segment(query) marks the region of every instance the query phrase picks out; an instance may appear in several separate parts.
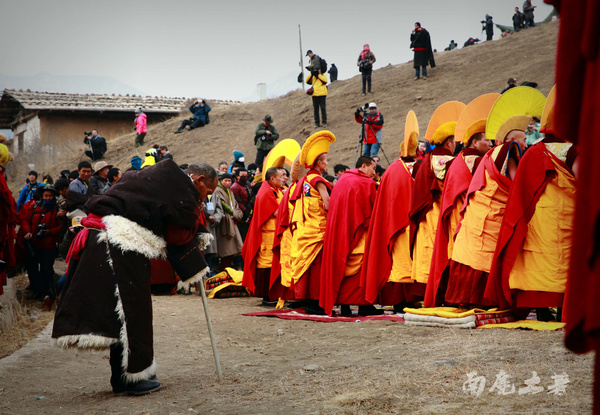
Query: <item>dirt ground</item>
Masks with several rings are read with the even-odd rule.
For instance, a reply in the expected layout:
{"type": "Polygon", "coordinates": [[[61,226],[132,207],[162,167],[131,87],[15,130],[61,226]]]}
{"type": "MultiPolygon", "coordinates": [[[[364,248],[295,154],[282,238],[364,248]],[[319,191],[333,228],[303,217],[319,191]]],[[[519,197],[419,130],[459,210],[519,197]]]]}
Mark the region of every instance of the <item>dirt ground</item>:
{"type": "Polygon", "coordinates": [[[498,329],[484,330],[409,327],[397,322],[346,322],[326,323],[243,316],[245,312],[264,311],[256,298],[218,299],[208,300],[225,378],[221,383],[217,378],[200,296],[157,296],[153,298],[155,355],[163,390],[144,397],[113,397],[109,383],[108,352],[63,351],[53,346],[50,338],[51,324],[34,340],[18,351],[0,361],[0,414],[187,414],[191,413],[246,414],[330,414],[541,413],[586,413],[591,412],[592,356],[575,356],[562,345],[562,332],[540,332],[498,329]],[[485,390],[479,396],[467,395],[462,388],[472,371],[486,378],[485,390]],[[516,389],[506,396],[490,390],[501,371],[506,372],[516,389]],[[564,374],[570,379],[563,396],[548,394],[554,375],[564,374]],[[545,390],[536,394],[518,394],[536,371],[545,390]]]}

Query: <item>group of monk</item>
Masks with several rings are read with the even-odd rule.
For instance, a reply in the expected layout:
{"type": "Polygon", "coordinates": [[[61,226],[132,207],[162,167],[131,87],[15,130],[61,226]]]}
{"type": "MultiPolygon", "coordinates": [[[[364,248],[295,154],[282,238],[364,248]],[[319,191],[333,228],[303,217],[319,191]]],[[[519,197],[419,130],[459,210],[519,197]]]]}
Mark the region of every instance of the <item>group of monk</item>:
{"type": "Polygon", "coordinates": [[[576,147],[553,131],[554,88],[547,98],[535,88],[521,86],[501,94],[484,94],[468,104],[452,101],[440,105],[431,118],[424,138],[435,147],[423,159],[415,162],[419,133],[418,123],[413,110],[408,113],[400,156],[386,171],[379,185],[372,179],[376,164],[370,157],[359,157],[354,168],[345,172],[333,186],[322,177],[327,170],[327,154],[336,137],[330,131],[319,131],[307,139],[292,166],[292,184],[285,189],[280,167],[268,168],[256,200],[254,214],[242,253],[245,262],[243,285],[254,295],[267,301],[302,300],[309,314],[332,314],[337,304],[343,316],[352,316],[351,304],[357,306],[359,316],[384,313],[374,305],[393,306],[396,313],[422,300],[425,307],[448,305],[464,308],[510,308],[517,314],[525,315],[535,308],[540,320],[554,319],[547,308],[562,307],[571,253],[575,195],[576,147]],[[541,118],[542,138],[527,149],[525,132],[533,117],[541,118]],[[457,143],[462,145],[462,152],[455,152],[457,143]],[[307,174],[299,174],[303,166],[307,174]]]}

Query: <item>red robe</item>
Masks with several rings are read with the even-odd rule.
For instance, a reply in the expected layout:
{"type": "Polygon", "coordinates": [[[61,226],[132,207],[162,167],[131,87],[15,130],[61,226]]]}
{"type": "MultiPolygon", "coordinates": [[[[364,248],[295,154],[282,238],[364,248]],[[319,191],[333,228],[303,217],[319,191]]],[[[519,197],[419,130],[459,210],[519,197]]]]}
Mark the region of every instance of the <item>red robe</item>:
{"type": "Polygon", "coordinates": [[[357,169],[352,169],[345,172],[337,182],[332,191],[330,201],[324,240],[321,274],[320,306],[331,316],[334,304],[344,304],[367,305],[364,288],[360,286],[360,275],[344,277],[348,255],[352,252],[363,233],[368,231],[372,210],[376,195],[376,184],[373,180],[357,169]]]}
{"type": "Polygon", "coordinates": [[[448,254],[448,249],[449,239],[455,236],[449,234],[450,224],[450,216],[461,196],[466,195],[470,183],[473,176],[472,172],[465,162],[464,156],[469,155],[480,155],[475,164],[472,171],[474,172],[481,159],[480,153],[476,150],[471,148],[467,148],[456,157],[448,169],[444,183],[444,187],[441,198],[441,206],[434,246],[429,278],[426,288],[424,304],[427,307],[432,307],[441,306],[444,300],[445,285],[447,284],[447,273],[445,273],[449,261],[448,254]]]}
{"type": "MultiPolygon", "coordinates": [[[[8,188],[4,174],[0,174],[0,196],[1,200],[0,205],[0,241],[3,247],[0,253],[0,258],[6,263],[6,267],[14,267],[16,262],[15,257],[15,226],[18,222],[16,208],[16,203],[10,189],[8,188]]],[[[3,295],[3,286],[7,284],[6,270],[0,274],[0,295],[3,295]]]]}
{"type": "Polygon", "coordinates": [[[288,229],[290,221],[289,206],[290,193],[293,186],[290,186],[284,193],[280,203],[278,207],[275,232],[273,246],[273,261],[271,269],[269,289],[269,297],[273,299],[281,298],[286,299],[291,299],[289,298],[283,297],[286,287],[281,286],[281,264],[280,260],[281,256],[281,243],[284,232],[288,229]]]}
{"type": "Polygon", "coordinates": [[[565,344],[572,351],[580,353],[596,350],[595,384],[594,389],[594,413],[600,413],[600,314],[596,308],[600,294],[600,195],[597,191],[600,187],[600,179],[595,168],[600,157],[600,130],[592,127],[600,117],[600,66],[599,53],[600,27],[597,23],[600,19],[600,2],[593,0],[581,1],[576,3],[545,0],[559,7],[561,3],[556,68],[556,92],[555,125],[556,135],[562,138],[571,138],[579,148],[579,168],[577,174],[578,186],[574,227],[574,238],[569,277],[566,290],[563,317],[566,321],[565,334],[565,344]]]}
{"type": "Polygon", "coordinates": [[[371,222],[369,228],[363,264],[361,282],[366,291],[365,299],[370,303],[374,304],[378,302],[385,305],[392,305],[405,301],[412,301],[412,298],[406,299],[403,291],[399,286],[403,283],[392,283],[388,286],[394,293],[390,296],[384,294],[383,297],[388,297],[383,302],[380,295],[387,284],[392,267],[392,249],[398,235],[405,231],[409,224],[409,212],[414,181],[409,170],[402,160],[396,160],[386,171],[380,183],[373,209],[371,222]]]}
{"type": "Polygon", "coordinates": [[[244,262],[244,271],[242,285],[250,290],[251,294],[255,292],[255,281],[257,258],[261,246],[262,240],[261,227],[266,223],[277,210],[279,206],[276,192],[271,185],[267,181],[263,181],[256,197],[253,216],[251,220],[247,236],[242,249],[242,255],[244,262]]]}

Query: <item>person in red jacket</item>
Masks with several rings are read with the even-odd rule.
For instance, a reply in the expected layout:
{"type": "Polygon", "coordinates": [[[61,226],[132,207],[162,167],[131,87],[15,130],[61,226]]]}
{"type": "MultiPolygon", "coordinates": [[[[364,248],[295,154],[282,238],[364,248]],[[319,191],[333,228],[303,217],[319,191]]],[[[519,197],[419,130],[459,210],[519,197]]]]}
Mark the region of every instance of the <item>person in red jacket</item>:
{"type": "Polygon", "coordinates": [[[44,189],[41,202],[36,202],[33,209],[28,216],[24,218],[21,225],[24,231],[24,239],[32,248],[31,253],[32,255],[27,258],[26,267],[31,284],[31,289],[33,292],[33,298],[41,300],[47,295],[53,283],[54,270],[53,266],[57,251],[58,235],[60,231],[61,225],[58,215],[58,207],[56,201],[57,192],[52,185],[46,185],[44,189]]]}
{"type": "Polygon", "coordinates": [[[363,107],[357,109],[355,113],[355,121],[362,124],[364,120],[364,127],[361,133],[362,141],[364,145],[363,156],[369,157],[373,157],[377,156],[381,144],[382,136],[382,129],[384,122],[383,115],[378,111],[376,103],[371,102],[368,107],[368,114],[363,107]]]}
{"type": "Polygon", "coordinates": [[[144,146],[144,139],[146,135],[147,131],[147,115],[143,112],[141,108],[135,110],[136,117],[135,120],[135,129],[137,134],[135,140],[135,147],[144,146]]]}

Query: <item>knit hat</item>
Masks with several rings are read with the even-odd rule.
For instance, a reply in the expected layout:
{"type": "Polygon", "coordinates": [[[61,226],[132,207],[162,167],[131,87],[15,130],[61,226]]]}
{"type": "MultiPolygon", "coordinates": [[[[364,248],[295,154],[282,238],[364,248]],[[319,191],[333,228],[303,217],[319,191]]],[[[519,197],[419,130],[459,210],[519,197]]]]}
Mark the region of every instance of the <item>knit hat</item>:
{"type": "Polygon", "coordinates": [[[141,108],[137,108],[135,111],[136,114],[139,114],[143,112],[141,108]]]}
{"type": "Polygon", "coordinates": [[[34,175],[36,178],[37,180],[38,174],[36,171],[32,170],[28,173],[28,177],[30,175],[34,175]]]}
{"type": "MultiPolygon", "coordinates": [[[[233,151],[234,161],[240,161],[241,158],[244,158],[244,154],[242,152],[235,150],[233,151]]],[[[245,160],[241,160],[242,162],[245,160]]]]}
{"type": "Polygon", "coordinates": [[[134,169],[138,170],[140,169],[142,164],[142,160],[141,157],[137,156],[134,156],[130,161],[131,164],[134,169]]]}
{"type": "Polygon", "coordinates": [[[377,106],[375,102],[371,102],[369,105],[369,109],[377,109],[377,106]]]}

